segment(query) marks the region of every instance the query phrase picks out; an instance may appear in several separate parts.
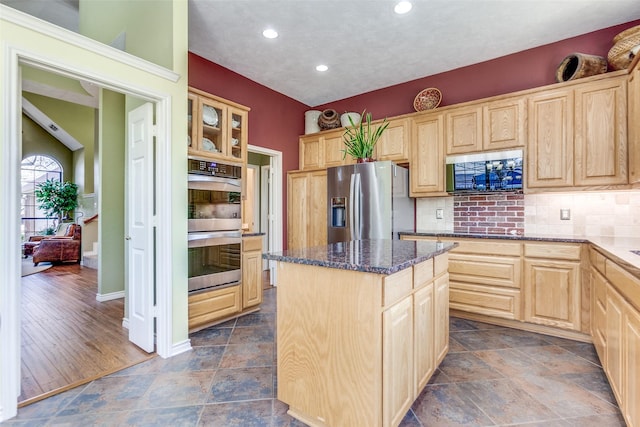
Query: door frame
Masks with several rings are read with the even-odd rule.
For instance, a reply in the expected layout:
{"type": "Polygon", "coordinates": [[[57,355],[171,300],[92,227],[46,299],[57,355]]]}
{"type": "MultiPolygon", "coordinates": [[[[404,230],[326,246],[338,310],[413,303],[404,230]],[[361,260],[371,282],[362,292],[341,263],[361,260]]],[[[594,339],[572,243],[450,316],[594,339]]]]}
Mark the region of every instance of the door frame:
{"type": "MultiPolygon", "coordinates": [[[[282,160],[283,156],[281,151],[271,149],[252,145],[248,145],[248,152],[253,152],[271,157],[272,179],[270,182],[272,199],[274,208],[273,214],[275,218],[274,223],[273,235],[269,240],[269,246],[263,250],[266,252],[281,252],[283,249],[283,242],[285,238],[283,234],[283,177],[282,160]],[[279,238],[273,238],[273,236],[281,236],[279,238]]],[[[269,261],[270,281],[273,286],[277,283],[275,261],[269,261]]]]}
{"type": "MultiPolygon", "coordinates": [[[[80,69],[77,63],[63,55],[57,57],[45,48],[29,50],[6,41],[1,47],[3,78],[1,84],[3,88],[2,122],[3,126],[0,142],[0,169],[3,173],[2,186],[3,203],[0,207],[0,266],[0,307],[2,318],[0,326],[0,422],[17,415],[17,399],[20,388],[21,335],[20,330],[20,215],[20,166],[22,153],[21,118],[21,66],[26,65],[71,78],[84,80],[105,88],[142,99],[154,104],[156,116],[156,189],[172,188],[171,162],[172,98],[170,94],[157,92],[149,88],[123,81],[106,69],[96,70],[80,69]]],[[[155,195],[158,207],[155,224],[157,241],[155,271],[156,279],[156,351],[162,357],[168,357],[190,348],[186,347],[175,348],[173,343],[172,292],[171,279],[173,275],[172,249],[173,245],[171,232],[173,199],[170,192],[156,190],[155,195]]],[[[15,13],[0,5],[5,18],[73,45],[96,53],[103,57],[176,83],[181,76],[174,72],[114,49],[82,36],[15,13]]]]}

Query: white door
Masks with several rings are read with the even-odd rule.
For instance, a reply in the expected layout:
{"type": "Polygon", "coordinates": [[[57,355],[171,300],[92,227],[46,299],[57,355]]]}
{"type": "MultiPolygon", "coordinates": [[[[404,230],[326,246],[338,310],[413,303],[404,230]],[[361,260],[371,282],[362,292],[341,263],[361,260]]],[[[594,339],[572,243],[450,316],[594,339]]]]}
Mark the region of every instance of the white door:
{"type": "Polygon", "coordinates": [[[126,287],[128,300],[129,340],[148,352],[154,352],[154,278],[153,269],[154,251],[153,240],[154,202],[153,145],[154,141],[153,130],[153,104],[147,103],[128,113],[128,128],[126,194],[126,220],[127,282],[126,287]]]}
{"type": "MultiPolygon", "coordinates": [[[[273,252],[278,250],[275,246],[275,242],[276,236],[274,230],[276,229],[275,224],[276,218],[275,209],[274,184],[275,186],[274,171],[275,169],[273,165],[274,161],[274,157],[270,156],[270,166],[262,166],[263,181],[264,179],[263,188],[262,204],[266,207],[266,222],[265,227],[263,230],[266,234],[266,239],[264,247],[266,252],[273,252]]],[[[276,261],[268,261],[266,267],[270,272],[270,281],[272,285],[275,284],[276,276],[276,261]]]]}
{"type": "MultiPolygon", "coordinates": [[[[263,240],[263,251],[268,253],[271,249],[269,245],[270,238],[272,231],[269,224],[272,222],[271,213],[269,206],[271,198],[269,193],[270,189],[270,181],[271,167],[267,165],[265,166],[261,166],[261,180],[260,203],[261,216],[260,229],[261,232],[265,233],[263,240]]],[[[263,270],[269,269],[269,260],[263,260],[263,270]]]]}

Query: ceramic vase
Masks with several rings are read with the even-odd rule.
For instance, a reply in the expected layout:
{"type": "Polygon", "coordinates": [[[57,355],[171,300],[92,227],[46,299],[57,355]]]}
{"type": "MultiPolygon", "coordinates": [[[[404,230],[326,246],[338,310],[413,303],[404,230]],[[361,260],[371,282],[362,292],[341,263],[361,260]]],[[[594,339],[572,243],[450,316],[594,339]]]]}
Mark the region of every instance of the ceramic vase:
{"type": "Polygon", "coordinates": [[[326,109],[321,114],[318,119],[318,124],[321,130],[325,130],[337,128],[341,126],[340,118],[336,110],[332,109],[326,109]]]}
{"type": "Polygon", "coordinates": [[[323,113],[319,110],[309,110],[305,112],[305,134],[315,133],[320,131],[320,127],[318,125],[318,118],[323,113]]]}
{"type": "Polygon", "coordinates": [[[349,118],[350,116],[352,121],[354,126],[360,125],[359,124],[361,120],[361,116],[359,113],[355,112],[346,112],[340,116],[341,125],[344,127],[348,127],[351,126],[351,121],[350,123],[349,118]]]}

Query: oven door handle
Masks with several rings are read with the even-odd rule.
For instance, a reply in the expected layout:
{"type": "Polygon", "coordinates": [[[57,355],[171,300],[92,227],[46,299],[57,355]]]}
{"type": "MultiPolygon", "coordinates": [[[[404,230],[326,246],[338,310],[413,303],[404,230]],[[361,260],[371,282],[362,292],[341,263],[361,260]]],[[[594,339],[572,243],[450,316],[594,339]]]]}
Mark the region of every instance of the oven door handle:
{"type": "Polygon", "coordinates": [[[219,231],[217,232],[196,232],[188,233],[188,247],[191,248],[207,246],[214,246],[232,244],[240,244],[242,239],[242,231],[219,231]]]}
{"type": "Polygon", "coordinates": [[[188,182],[213,182],[227,184],[238,187],[242,186],[241,185],[241,179],[237,178],[230,178],[211,176],[195,174],[188,174],[188,182]]]}

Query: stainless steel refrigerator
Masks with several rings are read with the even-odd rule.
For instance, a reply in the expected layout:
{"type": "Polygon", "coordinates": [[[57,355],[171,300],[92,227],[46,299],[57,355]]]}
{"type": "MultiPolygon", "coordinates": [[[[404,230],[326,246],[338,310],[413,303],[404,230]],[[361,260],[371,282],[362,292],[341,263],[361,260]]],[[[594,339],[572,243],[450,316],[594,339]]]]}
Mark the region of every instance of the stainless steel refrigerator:
{"type": "Polygon", "coordinates": [[[414,231],[414,200],[409,197],[408,170],[389,161],[382,161],[327,168],[328,243],[332,243],[366,239],[398,239],[398,231],[414,231]]]}

